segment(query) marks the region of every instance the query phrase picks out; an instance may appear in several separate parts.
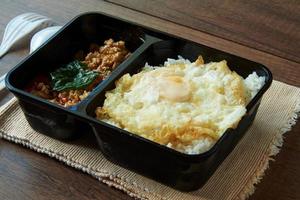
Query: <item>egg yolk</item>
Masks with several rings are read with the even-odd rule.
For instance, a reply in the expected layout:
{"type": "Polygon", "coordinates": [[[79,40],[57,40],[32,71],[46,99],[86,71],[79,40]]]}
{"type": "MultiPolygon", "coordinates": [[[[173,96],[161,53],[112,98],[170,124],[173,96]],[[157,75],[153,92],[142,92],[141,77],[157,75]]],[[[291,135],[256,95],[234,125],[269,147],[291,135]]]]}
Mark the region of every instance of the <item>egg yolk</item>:
{"type": "Polygon", "coordinates": [[[157,79],[157,83],[156,83],[158,87],[159,93],[160,98],[165,99],[170,101],[179,102],[188,101],[191,95],[190,94],[190,89],[189,85],[182,77],[178,76],[168,76],[164,77],[161,77],[157,79]]]}

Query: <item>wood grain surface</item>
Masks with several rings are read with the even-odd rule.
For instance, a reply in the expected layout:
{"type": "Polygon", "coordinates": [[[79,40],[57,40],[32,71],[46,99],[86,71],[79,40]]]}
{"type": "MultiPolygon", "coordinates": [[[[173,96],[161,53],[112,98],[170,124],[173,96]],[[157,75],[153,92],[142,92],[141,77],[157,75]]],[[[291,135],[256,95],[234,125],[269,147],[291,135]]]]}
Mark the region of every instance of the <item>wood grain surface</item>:
{"type": "Polygon", "coordinates": [[[299,18],[300,5],[298,0],[280,0],[264,1],[258,0],[246,1],[226,0],[222,1],[218,0],[202,0],[200,1],[192,0],[109,0],[108,1],[155,16],[202,31],[257,49],[270,53],[274,55],[289,59],[300,63],[300,51],[299,47],[300,43],[300,16],[299,18]]]}
{"type": "MultiPolygon", "coordinates": [[[[280,1],[266,1],[269,3],[254,1],[201,1],[117,1],[113,3],[96,0],[87,0],[83,1],[77,0],[62,1],[56,0],[49,1],[39,0],[1,0],[0,13],[0,38],[2,38],[4,29],[9,20],[19,14],[26,12],[36,12],[51,17],[60,24],[64,24],[73,17],[80,13],[90,11],[99,11],[141,24],[216,48],[262,63],[269,67],[273,73],[275,79],[300,87],[299,40],[300,14],[299,9],[300,1],[284,1],[281,5],[280,1]],[[213,13],[206,12],[203,8],[211,8],[213,13]],[[180,9],[185,4],[188,8],[180,9]],[[245,25],[244,21],[251,25],[245,25]],[[227,16],[223,20],[222,16],[227,16]]],[[[37,153],[15,144],[0,139],[0,199],[132,199],[125,194],[104,184],[89,176],[48,157],[37,153]]],[[[298,122],[291,132],[286,135],[284,146],[281,151],[275,158],[276,162],[271,162],[265,176],[250,199],[300,199],[300,162],[299,158],[300,150],[300,126],[298,122]]],[[[28,54],[28,48],[20,48],[13,51],[0,60],[0,75],[5,73],[28,54]]],[[[0,103],[8,96],[1,95],[0,103]]]]}

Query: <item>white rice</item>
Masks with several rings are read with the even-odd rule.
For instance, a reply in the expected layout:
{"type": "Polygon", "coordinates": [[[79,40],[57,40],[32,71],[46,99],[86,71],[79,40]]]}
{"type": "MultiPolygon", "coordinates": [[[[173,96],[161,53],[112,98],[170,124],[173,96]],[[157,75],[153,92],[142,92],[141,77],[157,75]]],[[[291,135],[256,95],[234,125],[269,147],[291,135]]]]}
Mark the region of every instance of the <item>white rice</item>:
{"type": "Polygon", "coordinates": [[[244,81],[246,87],[249,92],[250,90],[251,95],[251,99],[255,96],[265,83],[265,77],[263,76],[259,77],[256,72],[251,73],[253,74],[248,75],[248,76],[244,81]]]}
{"type": "Polygon", "coordinates": [[[189,154],[198,154],[203,153],[209,150],[215,143],[216,142],[209,138],[203,138],[205,139],[194,140],[192,144],[185,147],[184,152],[184,153],[189,154]]]}

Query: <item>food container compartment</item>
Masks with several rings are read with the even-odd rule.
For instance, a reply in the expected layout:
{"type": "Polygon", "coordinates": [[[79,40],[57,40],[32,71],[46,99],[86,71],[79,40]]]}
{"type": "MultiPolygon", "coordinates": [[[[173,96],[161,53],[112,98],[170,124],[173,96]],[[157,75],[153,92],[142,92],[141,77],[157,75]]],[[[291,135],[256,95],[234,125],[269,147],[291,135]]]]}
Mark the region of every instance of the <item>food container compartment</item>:
{"type": "Polygon", "coordinates": [[[6,86],[18,99],[22,109],[30,125],[36,130],[47,135],[58,139],[67,140],[75,138],[82,133],[87,133],[90,129],[88,124],[84,122],[74,115],[80,115],[81,107],[85,105],[86,101],[107,81],[109,81],[110,77],[100,83],[90,94],[87,98],[74,106],[67,108],[58,105],[24,91],[25,86],[39,74],[48,74],[57,68],[74,60],[76,55],[81,51],[88,52],[90,44],[95,44],[102,45],[105,40],[112,38],[116,41],[121,40],[125,41],[126,47],[132,54],[111,73],[112,78],[118,71],[118,70],[131,63],[140,53],[153,39],[145,34],[143,29],[139,27],[120,20],[115,19],[104,15],[92,13],[88,13],[77,17],[66,25],[43,45],[37,50],[26,58],[19,64],[9,72],[6,78],[6,86]]]}
{"type": "Polygon", "coordinates": [[[145,51],[130,65],[121,73],[116,78],[116,80],[126,73],[134,74],[140,71],[147,61],[149,65],[156,66],[162,64],[169,58],[175,58],[179,55],[194,62],[199,55],[203,56],[205,62],[227,60],[229,67],[245,78],[254,71],[260,76],[266,76],[266,83],[248,105],[246,114],[239,123],[236,129],[228,129],[212,148],[208,151],[202,154],[190,155],[182,153],[144,138],[95,119],[95,110],[97,106],[102,106],[105,99],[105,92],[116,87],[113,80],[98,94],[88,103],[87,109],[87,113],[90,117],[90,123],[97,138],[101,150],[108,159],[115,163],[177,189],[184,191],[196,190],[205,184],[205,183],[221,163],[234,148],[238,142],[244,135],[254,119],[263,94],[271,84],[272,76],[269,70],[262,65],[230,54],[198,44],[184,40],[178,39],[174,39],[170,41],[163,41],[153,44],[145,51]]]}

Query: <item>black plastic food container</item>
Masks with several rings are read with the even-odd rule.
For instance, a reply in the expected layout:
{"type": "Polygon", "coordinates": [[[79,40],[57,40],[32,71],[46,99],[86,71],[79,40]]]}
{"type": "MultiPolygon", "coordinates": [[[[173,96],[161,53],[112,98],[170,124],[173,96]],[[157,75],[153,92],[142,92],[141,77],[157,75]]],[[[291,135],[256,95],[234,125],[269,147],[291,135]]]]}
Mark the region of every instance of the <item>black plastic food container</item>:
{"type": "Polygon", "coordinates": [[[270,71],[262,65],[234,55],[151,29],[98,13],[87,13],[77,17],[65,26],[41,47],[10,71],[6,78],[6,86],[18,99],[25,116],[33,129],[52,137],[63,140],[69,140],[75,138],[80,138],[80,134],[85,134],[89,131],[93,130],[99,144],[100,149],[107,159],[124,167],[183,191],[189,191],[198,189],[205,183],[242,137],[254,119],[263,94],[269,87],[272,81],[272,76],[270,71]],[[177,54],[192,61],[202,54],[205,62],[227,60],[229,67],[245,78],[254,71],[260,76],[266,76],[266,83],[247,106],[247,112],[235,129],[228,129],[213,147],[205,153],[194,155],[187,155],[133,134],[95,119],[95,110],[97,106],[102,106],[105,98],[105,92],[114,88],[116,80],[126,73],[136,74],[147,61],[151,65],[161,65],[168,58],[177,58],[177,54]],[[132,52],[131,56],[118,66],[107,79],[101,82],[90,94],[87,98],[75,106],[65,108],[34,96],[22,89],[39,73],[48,73],[58,67],[73,60],[76,53],[81,50],[88,52],[88,46],[92,43],[102,44],[108,38],[124,40],[128,49],[132,52]]]}

